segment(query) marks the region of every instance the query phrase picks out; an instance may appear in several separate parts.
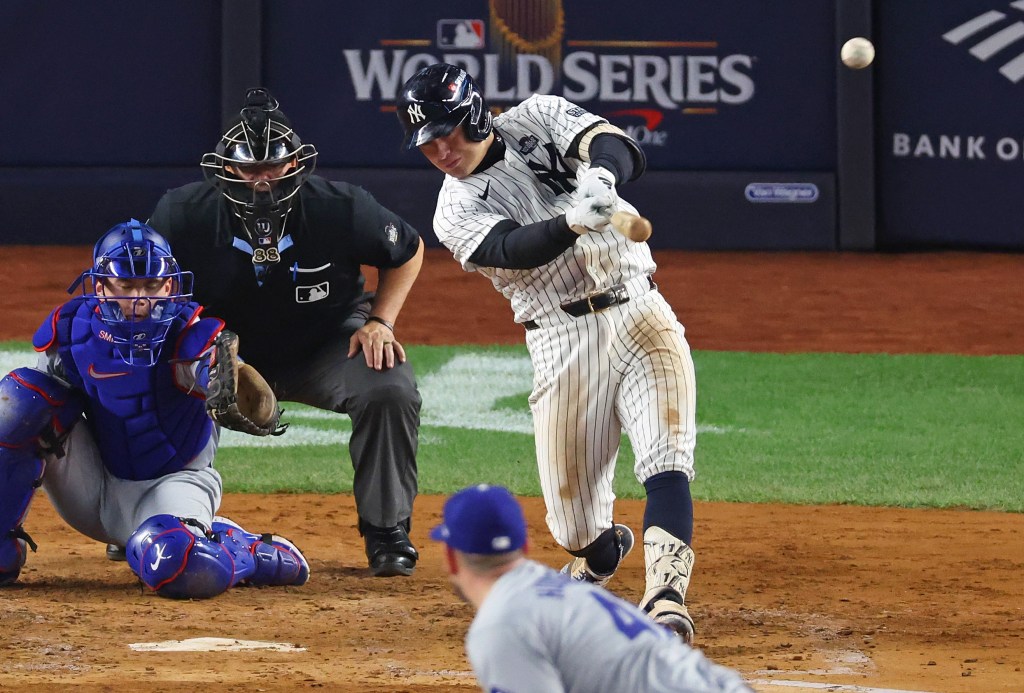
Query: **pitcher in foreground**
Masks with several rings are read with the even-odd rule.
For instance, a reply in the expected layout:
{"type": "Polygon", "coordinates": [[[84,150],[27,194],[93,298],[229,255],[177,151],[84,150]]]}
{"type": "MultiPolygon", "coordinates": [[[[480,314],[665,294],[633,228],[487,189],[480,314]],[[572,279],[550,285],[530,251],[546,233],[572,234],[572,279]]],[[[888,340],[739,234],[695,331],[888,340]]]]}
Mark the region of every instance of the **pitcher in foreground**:
{"type": "Polygon", "coordinates": [[[685,644],[672,631],[653,622],[637,607],[586,581],[577,581],[526,558],[527,530],[521,507],[506,488],[479,484],[456,493],[445,504],[442,523],[433,529],[430,537],[445,544],[446,565],[454,591],[478,610],[466,637],[467,654],[483,691],[521,693],[569,691],[629,691],[633,693],[679,692],[735,692],[751,690],[736,672],[711,662],[699,651],[685,644]]]}

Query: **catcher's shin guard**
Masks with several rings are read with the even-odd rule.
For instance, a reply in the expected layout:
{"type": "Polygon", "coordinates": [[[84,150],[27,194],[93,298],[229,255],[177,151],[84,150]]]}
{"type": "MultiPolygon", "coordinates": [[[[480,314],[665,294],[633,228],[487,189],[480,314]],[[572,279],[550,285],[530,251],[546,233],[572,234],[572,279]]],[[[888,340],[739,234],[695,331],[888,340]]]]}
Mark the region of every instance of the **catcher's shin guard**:
{"type": "Polygon", "coordinates": [[[28,547],[36,551],[35,544],[20,525],[7,533],[0,541],[0,587],[10,584],[16,581],[26,560],[28,547]]]}
{"type": "Polygon", "coordinates": [[[141,524],[130,537],[126,547],[127,562],[143,583],[161,596],[182,599],[201,599],[214,597],[224,592],[237,581],[235,575],[237,571],[246,569],[245,560],[248,556],[248,571],[252,571],[252,557],[243,550],[237,559],[222,543],[210,539],[200,523],[166,514],[151,517],[141,524]]]}
{"type": "Polygon", "coordinates": [[[646,571],[646,591],[639,605],[653,620],[675,632],[685,641],[692,644],[695,632],[694,623],[685,605],[685,598],[695,558],[693,550],[684,542],[658,526],[650,526],[644,534],[644,548],[646,571]]]}
{"type": "Polygon", "coordinates": [[[252,569],[237,577],[242,584],[256,586],[269,586],[302,585],[308,580],[309,572],[308,563],[300,550],[291,541],[279,535],[250,533],[228,518],[218,516],[213,519],[212,530],[230,550],[233,556],[237,556],[239,551],[251,555],[252,569]]]}
{"type": "Polygon", "coordinates": [[[21,525],[27,513],[35,491],[41,482],[44,466],[43,461],[27,450],[4,447],[0,440],[0,586],[14,582],[17,578],[26,559],[26,547],[30,546],[35,551],[35,545],[24,532],[21,525]]]}
{"type": "Polygon", "coordinates": [[[618,560],[610,572],[603,573],[595,572],[590,566],[586,558],[582,556],[577,557],[562,568],[560,572],[569,575],[571,579],[595,584],[602,587],[606,586],[624,559],[631,551],[635,543],[632,531],[626,525],[616,524],[611,529],[613,539],[618,555],[618,560]]]}
{"type": "Polygon", "coordinates": [[[35,550],[35,545],[21,527],[36,489],[41,484],[45,465],[41,456],[46,449],[59,450],[59,440],[74,425],[82,411],[75,396],[67,386],[41,371],[29,368],[18,368],[0,379],[0,585],[12,583],[16,580],[25,561],[27,546],[35,550]]]}

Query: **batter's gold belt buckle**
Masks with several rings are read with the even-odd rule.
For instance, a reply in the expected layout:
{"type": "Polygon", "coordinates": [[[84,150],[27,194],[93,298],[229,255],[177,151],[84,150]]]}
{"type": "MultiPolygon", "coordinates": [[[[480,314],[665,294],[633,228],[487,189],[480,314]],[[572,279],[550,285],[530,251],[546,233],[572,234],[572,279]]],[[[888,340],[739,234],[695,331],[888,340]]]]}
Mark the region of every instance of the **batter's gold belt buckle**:
{"type": "Polygon", "coordinates": [[[603,291],[592,293],[578,300],[562,304],[561,309],[568,314],[574,317],[580,317],[588,314],[601,312],[613,306],[628,302],[630,298],[624,284],[618,284],[603,291]]]}

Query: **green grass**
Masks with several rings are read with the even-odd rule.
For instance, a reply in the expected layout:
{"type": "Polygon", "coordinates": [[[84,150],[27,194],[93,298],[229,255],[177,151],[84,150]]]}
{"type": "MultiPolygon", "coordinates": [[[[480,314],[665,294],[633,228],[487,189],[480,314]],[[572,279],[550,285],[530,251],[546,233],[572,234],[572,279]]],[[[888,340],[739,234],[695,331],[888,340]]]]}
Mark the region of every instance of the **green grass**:
{"type": "MultiPolygon", "coordinates": [[[[696,499],[747,502],[836,503],[913,507],[956,507],[1024,512],[1024,356],[975,357],[924,355],[761,354],[732,352],[694,352],[698,378],[698,439],[694,493],[696,499]]],[[[419,461],[421,493],[445,493],[480,480],[503,484],[523,495],[540,495],[528,416],[529,368],[524,347],[409,347],[424,399],[419,461]]],[[[285,417],[293,428],[272,447],[235,447],[236,442],[263,443],[237,434],[220,449],[217,463],[229,492],[350,492],[352,473],[346,447],[348,418],[286,403],[285,417]]],[[[625,438],[616,471],[616,491],[620,497],[641,497],[641,489],[632,474],[633,456],[625,438]]],[[[25,344],[9,343],[0,346],[18,351],[25,344]]],[[[0,371],[12,368],[10,352],[0,371]]]]}

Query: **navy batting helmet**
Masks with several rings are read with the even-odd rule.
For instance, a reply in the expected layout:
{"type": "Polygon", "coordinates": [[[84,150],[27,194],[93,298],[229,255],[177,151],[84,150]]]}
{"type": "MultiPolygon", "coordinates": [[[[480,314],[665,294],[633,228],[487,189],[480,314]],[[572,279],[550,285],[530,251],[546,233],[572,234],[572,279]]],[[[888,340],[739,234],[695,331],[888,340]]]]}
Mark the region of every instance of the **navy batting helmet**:
{"type": "Polygon", "coordinates": [[[413,75],[403,86],[396,102],[396,112],[405,132],[404,149],[411,149],[427,143],[436,138],[446,136],[461,124],[464,128],[467,138],[473,141],[482,141],[491,133],[492,127],[491,115],[481,92],[472,78],[465,70],[450,64],[438,63],[422,69],[413,75]]]}

